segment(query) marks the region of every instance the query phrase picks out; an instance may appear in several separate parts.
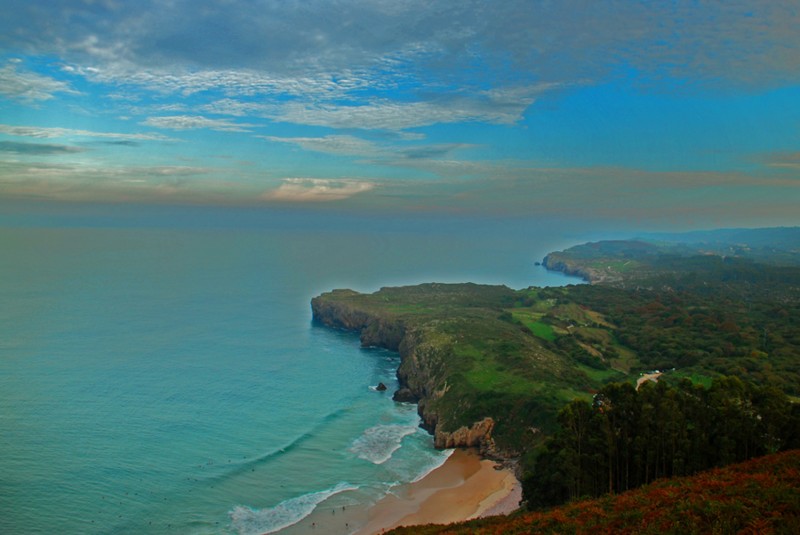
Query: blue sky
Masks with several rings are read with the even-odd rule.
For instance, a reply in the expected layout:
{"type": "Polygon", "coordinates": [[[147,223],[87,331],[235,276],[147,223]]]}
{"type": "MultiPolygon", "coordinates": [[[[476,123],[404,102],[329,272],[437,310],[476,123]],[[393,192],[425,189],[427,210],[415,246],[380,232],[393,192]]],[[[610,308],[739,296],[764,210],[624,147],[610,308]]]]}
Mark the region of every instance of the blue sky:
{"type": "Polygon", "coordinates": [[[800,5],[796,0],[762,2],[504,1],[184,1],[55,0],[46,2],[0,0],[0,199],[10,202],[53,201],[324,207],[349,211],[555,216],[610,220],[644,226],[714,227],[800,224],[800,5]]]}

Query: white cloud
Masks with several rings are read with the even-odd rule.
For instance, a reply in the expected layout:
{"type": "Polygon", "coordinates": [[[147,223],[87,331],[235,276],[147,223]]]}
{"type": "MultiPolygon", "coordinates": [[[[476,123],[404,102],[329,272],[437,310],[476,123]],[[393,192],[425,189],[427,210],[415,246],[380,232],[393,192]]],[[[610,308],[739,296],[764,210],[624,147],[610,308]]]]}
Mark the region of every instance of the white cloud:
{"type": "Polygon", "coordinates": [[[0,161],[0,197],[44,199],[71,201],[106,201],[121,202],[142,201],[149,202],[153,201],[232,202],[248,196],[253,192],[245,185],[221,180],[215,177],[219,170],[205,167],[187,166],[112,166],[81,163],[65,163],[55,164],[39,162],[28,163],[0,161]]]}
{"type": "Polygon", "coordinates": [[[0,26],[0,47],[65,56],[97,69],[97,76],[149,86],[159,85],[175,92],[222,88],[229,91],[290,94],[351,90],[363,83],[373,84],[377,78],[394,81],[412,78],[429,86],[447,79],[449,87],[463,85],[477,68],[501,87],[515,81],[600,79],[629,66],[648,75],[668,74],[680,79],[714,81],[763,87],[800,78],[800,17],[795,0],[731,0],[724,2],[613,2],[510,0],[499,3],[460,0],[387,2],[383,0],[309,0],[305,2],[225,0],[198,2],[189,0],[123,2],[119,3],[51,1],[47,10],[24,0],[7,0],[0,26]]]}
{"type": "Polygon", "coordinates": [[[151,117],[145,120],[142,124],[148,126],[176,130],[205,129],[228,132],[250,132],[249,128],[257,125],[238,123],[223,119],[212,119],[200,116],[194,116],[180,115],[178,116],[171,116],[151,117]]]}
{"type": "Polygon", "coordinates": [[[770,167],[789,170],[796,170],[800,169],[800,152],[784,152],[780,153],[773,153],[765,156],[762,159],[765,164],[770,167]]]}
{"type": "Polygon", "coordinates": [[[561,86],[550,83],[493,89],[469,95],[452,92],[440,95],[427,101],[401,102],[385,99],[374,99],[369,103],[360,105],[325,102],[292,100],[281,104],[238,101],[234,99],[222,99],[202,107],[204,112],[236,116],[255,116],[287,123],[335,128],[371,130],[399,131],[443,123],[483,122],[495,124],[513,124],[521,120],[525,111],[539,95],[561,86]]]}
{"type": "Polygon", "coordinates": [[[424,167],[426,164],[408,163],[420,160],[431,160],[443,158],[456,150],[473,147],[473,145],[457,143],[409,145],[405,143],[401,146],[386,144],[380,144],[350,135],[331,135],[322,137],[293,137],[255,136],[269,141],[296,145],[306,150],[329,154],[348,156],[356,156],[371,160],[367,163],[386,164],[399,167],[403,166],[402,162],[406,162],[406,167],[424,167]]]}
{"type": "Polygon", "coordinates": [[[306,178],[286,178],[277,189],[267,192],[262,196],[262,200],[288,202],[326,202],[343,200],[374,189],[377,185],[373,182],[350,179],[328,179],[306,178]]]}
{"type": "Polygon", "coordinates": [[[270,141],[282,143],[293,144],[307,150],[329,154],[355,156],[368,156],[375,157],[386,154],[387,150],[370,141],[353,136],[347,135],[332,135],[321,137],[294,137],[256,136],[270,141]]]}
{"type": "Polygon", "coordinates": [[[243,101],[230,98],[224,98],[201,106],[200,110],[207,113],[222,115],[228,115],[236,117],[252,116],[271,119],[277,117],[280,113],[281,106],[278,104],[268,104],[260,102],[247,101],[243,101]]]}
{"type": "Polygon", "coordinates": [[[331,127],[388,130],[401,130],[445,123],[482,122],[497,124],[513,124],[522,118],[522,114],[534,99],[521,100],[512,105],[506,102],[501,105],[489,100],[484,101],[464,98],[442,98],[437,101],[407,103],[383,100],[364,105],[352,105],[287,103],[273,119],[289,123],[331,127]]]}
{"type": "Polygon", "coordinates": [[[10,135],[22,137],[29,137],[41,139],[47,139],[67,137],[84,137],[106,139],[138,141],[172,141],[172,138],[160,134],[148,133],[126,133],[98,132],[68,128],[46,127],[17,126],[0,124],[0,133],[10,135]]]}
{"type": "Polygon", "coordinates": [[[94,82],[127,86],[138,86],[155,92],[188,96],[209,91],[220,92],[228,96],[249,97],[260,95],[281,95],[308,98],[329,99],[342,98],[351,92],[366,89],[390,89],[396,84],[388,79],[373,78],[369,73],[344,70],[335,75],[329,72],[311,72],[288,76],[251,69],[199,70],[189,70],[177,65],[167,69],[151,68],[142,69],[138,64],[123,61],[116,61],[105,64],[100,68],[71,65],[69,70],[94,82]]]}
{"type": "Polygon", "coordinates": [[[32,72],[19,71],[17,67],[18,63],[13,61],[0,69],[0,94],[12,99],[26,103],[32,103],[52,99],[56,93],[78,94],[68,83],[32,72]]]}

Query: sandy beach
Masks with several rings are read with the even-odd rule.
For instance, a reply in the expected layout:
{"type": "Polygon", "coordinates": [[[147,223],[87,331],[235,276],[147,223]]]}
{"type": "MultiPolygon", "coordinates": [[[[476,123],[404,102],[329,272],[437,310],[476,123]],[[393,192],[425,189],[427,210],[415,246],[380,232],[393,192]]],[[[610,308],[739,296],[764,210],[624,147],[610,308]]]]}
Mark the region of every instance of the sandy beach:
{"type": "Polygon", "coordinates": [[[394,493],[384,498],[368,511],[368,523],[355,533],[366,535],[401,526],[435,523],[442,524],[486,516],[509,513],[517,509],[521,496],[521,487],[511,470],[498,469],[493,461],[483,460],[474,452],[466,450],[456,450],[443,465],[418,481],[398,488],[394,493]]]}
{"type": "Polygon", "coordinates": [[[511,470],[498,468],[495,462],[481,459],[476,452],[468,450],[455,450],[443,464],[418,481],[393,488],[391,493],[372,506],[349,504],[345,506],[334,498],[330,501],[320,505],[316,511],[296,524],[280,531],[281,535],[369,535],[383,532],[396,527],[432,523],[445,524],[485,516],[507,514],[517,509],[522,495],[521,486],[511,470]]]}

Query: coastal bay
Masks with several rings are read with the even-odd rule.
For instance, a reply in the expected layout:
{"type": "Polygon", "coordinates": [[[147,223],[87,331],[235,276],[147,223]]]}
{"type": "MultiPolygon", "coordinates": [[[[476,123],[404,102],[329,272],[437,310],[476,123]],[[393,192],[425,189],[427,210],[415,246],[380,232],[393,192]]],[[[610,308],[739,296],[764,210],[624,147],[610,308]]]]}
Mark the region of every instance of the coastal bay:
{"type": "Polygon", "coordinates": [[[241,231],[186,228],[99,228],[3,228],[0,237],[7,251],[0,263],[0,292],[6,303],[0,318],[1,407],[5,419],[4,474],[10,498],[0,505],[1,532],[261,534],[314,517],[333,518],[331,501],[353,513],[375,503],[385,494],[443,464],[445,453],[434,448],[432,436],[421,428],[415,405],[392,402],[400,356],[395,352],[359,347],[357,336],[312,324],[308,299],[327,288],[349,286],[366,292],[389,280],[415,283],[434,278],[497,280],[510,285],[566,280],[525,263],[536,253],[499,246],[497,240],[469,248],[450,232],[420,240],[415,232],[395,232],[390,241],[345,229],[322,236],[315,231],[282,232],[292,221],[278,216],[259,222],[262,228],[241,231]],[[520,253],[502,257],[519,269],[488,262],[495,247],[520,253]],[[379,381],[389,386],[386,392],[374,391],[379,381]],[[419,261],[405,265],[410,255],[419,261]]]}
{"type": "Polygon", "coordinates": [[[516,510],[519,506],[522,495],[521,485],[512,471],[480,456],[477,451],[470,449],[449,450],[446,461],[417,480],[393,487],[385,496],[374,504],[358,503],[344,506],[334,497],[318,506],[314,512],[299,522],[279,532],[283,535],[295,535],[311,533],[315,535],[340,535],[345,533],[357,535],[369,535],[386,531],[399,527],[429,524],[446,524],[495,515],[504,515],[516,510]]]}
{"type": "Polygon", "coordinates": [[[487,516],[511,513],[518,508],[521,497],[521,485],[510,469],[500,467],[493,461],[481,458],[474,450],[458,450],[453,452],[444,464],[420,480],[398,488],[370,509],[367,524],[355,533],[365,535],[396,527],[427,524],[445,524],[487,516]]]}

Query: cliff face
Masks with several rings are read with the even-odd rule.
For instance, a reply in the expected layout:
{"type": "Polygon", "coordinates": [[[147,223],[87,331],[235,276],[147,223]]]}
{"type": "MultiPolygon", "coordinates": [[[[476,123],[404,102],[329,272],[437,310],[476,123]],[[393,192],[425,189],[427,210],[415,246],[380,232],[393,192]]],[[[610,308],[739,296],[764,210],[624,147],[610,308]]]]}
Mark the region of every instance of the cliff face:
{"type": "MultiPolygon", "coordinates": [[[[401,343],[405,335],[405,327],[401,322],[379,316],[342,302],[326,299],[322,296],[312,299],[311,306],[314,320],[326,326],[337,329],[359,332],[362,346],[367,347],[380,347],[394,351],[399,351],[401,343]]],[[[357,293],[347,290],[336,290],[329,295],[344,296],[342,295],[353,295],[357,293]]]]}
{"type": "Polygon", "coordinates": [[[434,435],[434,443],[437,448],[472,447],[477,448],[487,455],[498,457],[492,437],[495,421],[487,417],[468,426],[463,426],[451,431],[447,431],[450,418],[438,406],[438,401],[448,392],[446,359],[449,351],[449,344],[431,340],[423,327],[409,327],[393,317],[368,311],[339,300],[325,299],[328,294],[339,298],[356,293],[345,290],[337,290],[331,293],[312,299],[313,319],[326,326],[360,333],[361,344],[365,347],[380,347],[399,352],[402,360],[397,372],[400,388],[395,394],[394,400],[417,402],[419,414],[423,421],[423,427],[434,435]]]}
{"type": "Polygon", "coordinates": [[[606,278],[603,273],[589,267],[578,264],[560,256],[556,253],[545,256],[543,260],[542,265],[549,270],[554,271],[558,271],[570,276],[574,276],[579,277],[588,282],[593,284],[602,281],[606,278]]]}
{"type": "Polygon", "coordinates": [[[464,426],[452,432],[444,432],[437,429],[434,433],[434,439],[435,447],[444,449],[448,448],[463,447],[471,447],[478,448],[483,454],[492,456],[499,457],[494,444],[492,434],[495,424],[494,419],[487,417],[469,427],[464,426]]]}

